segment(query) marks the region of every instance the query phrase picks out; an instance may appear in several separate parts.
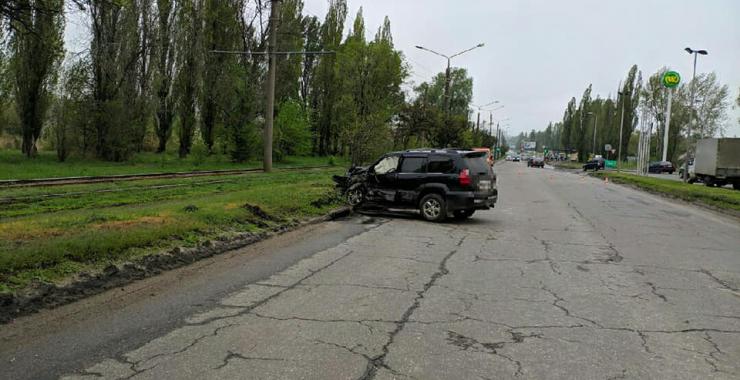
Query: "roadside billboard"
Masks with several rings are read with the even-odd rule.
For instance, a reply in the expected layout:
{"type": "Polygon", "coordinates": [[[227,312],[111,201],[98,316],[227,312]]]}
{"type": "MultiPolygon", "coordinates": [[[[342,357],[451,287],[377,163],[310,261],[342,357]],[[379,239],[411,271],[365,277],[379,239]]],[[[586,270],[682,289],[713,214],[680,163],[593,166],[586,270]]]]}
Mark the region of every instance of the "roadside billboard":
{"type": "Polygon", "coordinates": [[[535,150],[536,148],[536,142],[534,141],[527,141],[523,142],[522,146],[524,150],[535,150]]]}

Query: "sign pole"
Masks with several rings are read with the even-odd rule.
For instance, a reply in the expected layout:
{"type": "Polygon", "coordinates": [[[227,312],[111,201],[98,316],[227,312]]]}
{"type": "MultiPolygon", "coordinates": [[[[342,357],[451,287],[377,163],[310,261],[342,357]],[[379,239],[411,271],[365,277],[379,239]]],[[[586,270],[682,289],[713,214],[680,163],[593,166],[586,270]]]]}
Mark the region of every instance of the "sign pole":
{"type": "Polygon", "coordinates": [[[668,87],[667,92],[668,90],[667,107],[665,117],[666,123],[665,123],[663,143],[662,161],[667,161],[667,152],[668,146],[669,132],[671,113],[672,99],[673,89],[668,87]]]}
{"type": "Polygon", "coordinates": [[[670,121],[671,111],[672,97],[673,89],[679,85],[680,81],[680,76],[677,72],[673,71],[668,71],[663,74],[662,81],[668,92],[667,99],[667,108],[665,117],[666,121],[664,131],[662,161],[667,161],[667,153],[670,121]]]}

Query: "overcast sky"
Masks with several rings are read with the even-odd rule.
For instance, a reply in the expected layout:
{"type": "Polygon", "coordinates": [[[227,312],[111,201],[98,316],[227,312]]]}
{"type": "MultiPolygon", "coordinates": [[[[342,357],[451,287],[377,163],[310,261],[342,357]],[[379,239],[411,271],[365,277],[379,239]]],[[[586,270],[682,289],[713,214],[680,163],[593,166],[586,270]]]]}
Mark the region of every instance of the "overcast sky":
{"type": "MultiPolygon", "coordinates": [[[[369,39],[373,36],[385,16],[389,16],[396,48],[403,51],[412,71],[407,88],[429,79],[446,65],[444,58],[413,48],[418,44],[449,55],[483,42],[487,45],[453,60],[453,65],[467,68],[474,81],[474,104],[484,104],[498,99],[505,107],[493,115],[495,119],[510,118],[509,134],[545,128],[548,122],[561,120],[565,106],[571,97],[579,99],[588,84],[593,83],[593,96],[613,94],[633,63],[648,76],[664,65],[678,71],[685,81],[691,78],[692,58],[683,49],[688,46],[709,51],[709,55],[699,57],[698,72],[716,71],[720,83],[729,85],[733,106],[740,86],[740,0],[471,0],[348,0],[349,9],[345,32],[350,27],[358,9],[362,5],[369,39]]],[[[83,20],[74,16],[67,19],[67,49],[78,51],[88,46],[89,40],[83,20]]],[[[328,7],[328,0],[305,0],[304,13],[315,15],[323,20],[328,7]]],[[[740,109],[730,108],[726,135],[740,137],[740,109]]]]}
{"type": "MultiPolygon", "coordinates": [[[[636,63],[646,77],[665,65],[679,72],[685,81],[691,78],[692,57],[683,50],[687,46],[710,51],[708,56],[699,58],[697,72],[715,71],[721,83],[730,86],[733,105],[740,86],[740,0],[621,0],[605,1],[583,0],[348,0],[349,15],[346,27],[350,27],[358,8],[362,5],[369,39],[373,36],[385,15],[389,15],[396,48],[403,51],[413,71],[409,80],[419,83],[430,79],[433,74],[443,70],[446,61],[442,58],[414,48],[421,45],[448,55],[483,42],[487,45],[453,60],[453,65],[467,68],[474,80],[474,102],[481,105],[497,99],[505,105],[493,118],[510,118],[510,134],[546,127],[548,122],[561,120],[566,103],[574,95],[578,100],[588,84],[593,82],[593,93],[605,97],[616,92],[620,80],[625,77],[631,65],[636,63]]],[[[305,0],[305,12],[323,19],[328,7],[326,0],[305,0]]],[[[739,110],[730,108],[727,135],[740,135],[739,110]]]]}

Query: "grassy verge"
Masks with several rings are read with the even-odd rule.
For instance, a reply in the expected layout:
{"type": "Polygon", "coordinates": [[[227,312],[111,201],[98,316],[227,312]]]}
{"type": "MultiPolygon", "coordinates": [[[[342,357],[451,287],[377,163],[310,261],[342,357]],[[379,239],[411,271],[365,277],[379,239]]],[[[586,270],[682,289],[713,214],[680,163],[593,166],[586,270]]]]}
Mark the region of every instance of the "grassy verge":
{"type": "Polygon", "coordinates": [[[730,211],[733,214],[740,215],[740,191],[722,188],[712,188],[704,186],[687,184],[678,181],[613,172],[596,172],[590,174],[600,178],[608,176],[609,180],[614,182],[628,184],[655,193],[692,202],[702,203],[717,208],[730,211]]]}
{"type": "Polygon", "coordinates": [[[297,172],[278,172],[231,176],[188,178],[145,181],[61,186],[52,188],[14,189],[0,189],[0,291],[12,291],[23,287],[34,279],[51,282],[59,282],[81,271],[101,268],[112,263],[125,261],[171,247],[194,245],[206,239],[245,231],[258,232],[280,225],[323,214],[337,206],[330,175],[342,173],[344,169],[338,167],[297,172]]]}
{"type": "MultiPolygon", "coordinates": [[[[232,163],[227,155],[214,155],[200,158],[193,155],[183,159],[172,153],[159,154],[151,153],[139,153],[130,160],[125,162],[109,162],[86,158],[79,158],[73,157],[64,162],[58,162],[54,152],[41,151],[37,157],[29,160],[18,151],[0,150],[0,180],[104,175],[174,172],[203,170],[260,168],[262,164],[261,161],[251,161],[243,163],[232,163]]],[[[282,161],[274,163],[276,167],[306,166],[317,166],[329,164],[329,157],[286,157],[282,161]]],[[[336,164],[343,165],[347,162],[336,159],[332,159],[336,164]]]]}
{"type": "Polygon", "coordinates": [[[583,164],[578,162],[562,161],[551,161],[550,163],[555,167],[557,167],[567,169],[581,169],[583,168],[583,164]]]}

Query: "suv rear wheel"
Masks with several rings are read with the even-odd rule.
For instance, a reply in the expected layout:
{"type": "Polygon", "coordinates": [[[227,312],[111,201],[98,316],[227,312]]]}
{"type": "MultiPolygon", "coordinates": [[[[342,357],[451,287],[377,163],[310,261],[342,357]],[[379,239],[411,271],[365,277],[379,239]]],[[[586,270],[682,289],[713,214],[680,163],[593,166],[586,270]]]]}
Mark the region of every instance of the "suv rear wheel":
{"type": "Polygon", "coordinates": [[[423,218],[428,221],[439,222],[443,221],[446,217],[446,205],[443,197],[438,194],[431,193],[423,197],[419,205],[420,212],[423,218]]]}

